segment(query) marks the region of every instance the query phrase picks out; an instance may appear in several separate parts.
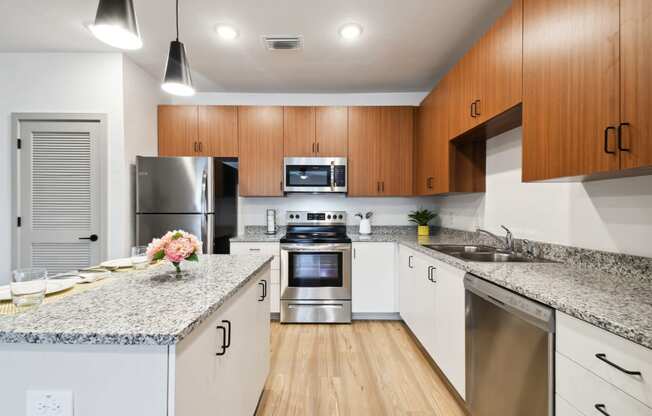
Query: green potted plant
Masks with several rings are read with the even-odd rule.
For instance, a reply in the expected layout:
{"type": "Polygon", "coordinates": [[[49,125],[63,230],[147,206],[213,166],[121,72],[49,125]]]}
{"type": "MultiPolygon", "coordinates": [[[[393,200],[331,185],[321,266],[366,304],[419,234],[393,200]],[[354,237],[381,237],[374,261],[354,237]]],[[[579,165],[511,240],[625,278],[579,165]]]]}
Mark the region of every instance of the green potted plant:
{"type": "Polygon", "coordinates": [[[429,236],[429,224],[431,220],[435,218],[437,214],[427,209],[422,209],[410,212],[408,216],[410,222],[417,224],[418,228],[418,236],[429,236]]]}

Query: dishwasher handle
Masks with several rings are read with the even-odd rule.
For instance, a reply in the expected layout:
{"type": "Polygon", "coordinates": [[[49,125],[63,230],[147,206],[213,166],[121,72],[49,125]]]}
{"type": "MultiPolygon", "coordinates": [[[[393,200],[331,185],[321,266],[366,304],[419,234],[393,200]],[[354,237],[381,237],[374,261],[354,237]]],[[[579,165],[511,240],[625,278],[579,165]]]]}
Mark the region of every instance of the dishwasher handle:
{"type": "Polygon", "coordinates": [[[492,283],[471,274],[467,273],[464,278],[464,286],[467,291],[472,293],[500,308],[525,320],[550,333],[555,333],[555,318],[554,309],[544,305],[492,283]]]}

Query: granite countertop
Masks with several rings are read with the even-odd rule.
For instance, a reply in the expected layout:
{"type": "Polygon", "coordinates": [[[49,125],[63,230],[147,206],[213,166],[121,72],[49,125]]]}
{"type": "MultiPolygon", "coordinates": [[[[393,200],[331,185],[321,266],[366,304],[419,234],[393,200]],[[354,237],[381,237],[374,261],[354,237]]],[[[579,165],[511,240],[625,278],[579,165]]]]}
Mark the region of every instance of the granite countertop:
{"type": "Polygon", "coordinates": [[[53,343],[70,344],[171,345],[180,341],[228,300],[258,272],[271,262],[272,257],[267,255],[201,255],[199,263],[185,262],[182,269],[193,272],[188,278],[179,280],[163,275],[173,270],[171,266],[165,265],[155,266],[145,270],[119,274],[118,278],[96,288],[67,297],[56,302],[42,305],[37,309],[20,315],[0,317],[0,343],[53,343]]]}
{"type": "MultiPolygon", "coordinates": [[[[544,257],[554,260],[559,263],[488,263],[464,261],[428,248],[424,244],[475,244],[496,245],[492,241],[473,233],[447,229],[437,229],[431,237],[417,237],[413,227],[374,227],[374,233],[370,235],[361,235],[356,232],[356,227],[349,227],[348,235],[353,242],[395,242],[489,281],[618,335],[648,348],[652,348],[652,259],[648,258],[588,250],[536,242],[544,257]]],[[[231,241],[262,242],[261,237],[253,226],[246,235],[231,241]]],[[[278,234],[275,239],[266,241],[278,241],[283,234],[278,234]]]]}
{"type": "Polygon", "coordinates": [[[421,238],[403,236],[398,242],[408,247],[532,299],[618,335],[648,348],[652,347],[652,276],[634,276],[614,274],[561,263],[494,263],[468,262],[427,248],[422,244],[464,244],[469,242],[453,239],[449,236],[421,238]]]}

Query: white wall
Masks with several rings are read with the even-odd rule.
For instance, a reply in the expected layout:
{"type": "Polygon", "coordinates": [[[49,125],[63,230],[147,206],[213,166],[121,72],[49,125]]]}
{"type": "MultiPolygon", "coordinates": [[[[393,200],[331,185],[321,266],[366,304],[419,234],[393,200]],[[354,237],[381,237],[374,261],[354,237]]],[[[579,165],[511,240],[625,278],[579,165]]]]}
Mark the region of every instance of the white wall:
{"type": "Polygon", "coordinates": [[[129,172],[126,168],[136,153],[150,153],[156,150],[156,109],[159,87],[154,80],[119,53],[0,53],[0,284],[8,280],[11,267],[11,227],[15,226],[15,219],[11,217],[11,182],[14,176],[10,162],[15,142],[11,134],[11,113],[21,112],[102,113],[107,115],[107,147],[101,151],[106,164],[108,182],[106,216],[107,225],[108,257],[115,258],[128,253],[132,231],[130,217],[132,213],[131,190],[129,184],[129,172]]]}
{"type": "Polygon", "coordinates": [[[11,170],[10,160],[15,142],[11,135],[10,117],[12,112],[41,112],[102,113],[107,114],[107,138],[108,148],[104,150],[110,170],[107,194],[108,206],[108,255],[121,251],[122,239],[120,226],[124,220],[122,190],[124,186],[120,172],[124,155],[123,142],[122,55],[115,53],[1,53],[0,58],[0,89],[2,98],[0,104],[0,282],[8,280],[10,265],[11,228],[16,222],[11,216],[11,184],[14,174],[11,170]]]}
{"type": "Polygon", "coordinates": [[[521,183],[522,130],[518,128],[487,141],[487,174],[486,193],[482,195],[461,195],[436,198],[443,225],[455,228],[471,230],[481,226],[495,232],[500,232],[500,225],[504,224],[511,228],[517,237],[594,249],[652,257],[652,245],[649,240],[652,235],[652,176],[626,178],[580,183],[521,183]]]}
{"type": "Polygon", "coordinates": [[[293,210],[338,210],[348,212],[348,225],[356,225],[360,222],[354,217],[355,213],[373,211],[372,225],[410,225],[406,218],[409,211],[422,208],[435,209],[434,197],[418,198],[355,198],[338,195],[306,195],[294,194],[283,198],[239,198],[238,212],[239,216],[239,234],[242,234],[245,225],[266,225],[266,209],[271,208],[277,209],[277,218],[279,225],[285,225],[285,212],[293,210]]]}
{"type": "Polygon", "coordinates": [[[126,220],[123,225],[124,235],[123,247],[127,249],[134,245],[135,235],[135,167],[136,156],[156,156],[158,152],[157,125],[157,106],[163,99],[160,87],[160,81],[155,79],[125,56],[123,60],[123,88],[124,110],[124,147],[125,157],[121,172],[126,175],[125,182],[128,186],[125,197],[125,204],[124,208],[128,214],[126,220]]]}

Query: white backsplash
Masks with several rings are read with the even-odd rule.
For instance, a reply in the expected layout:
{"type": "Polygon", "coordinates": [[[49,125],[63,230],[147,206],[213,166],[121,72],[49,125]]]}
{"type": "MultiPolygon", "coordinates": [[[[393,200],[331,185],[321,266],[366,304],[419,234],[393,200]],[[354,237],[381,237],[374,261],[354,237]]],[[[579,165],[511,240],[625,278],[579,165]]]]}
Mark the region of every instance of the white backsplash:
{"type": "Polygon", "coordinates": [[[413,210],[423,208],[435,209],[435,197],[418,197],[402,198],[398,197],[360,198],[347,197],[342,195],[330,195],[326,194],[314,195],[291,194],[286,197],[270,198],[239,198],[238,214],[239,220],[238,233],[243,234],[245,225],[266,225],[266,209],[272,208],[277,210],[277,219],[278,225],[285,225],[285,211],[330,210],[347,211],[348,225],[358,225],[359,221],[354,215],[355,213],[373,211],[372,225],[409,225],[407,214],[413,210]]]}

